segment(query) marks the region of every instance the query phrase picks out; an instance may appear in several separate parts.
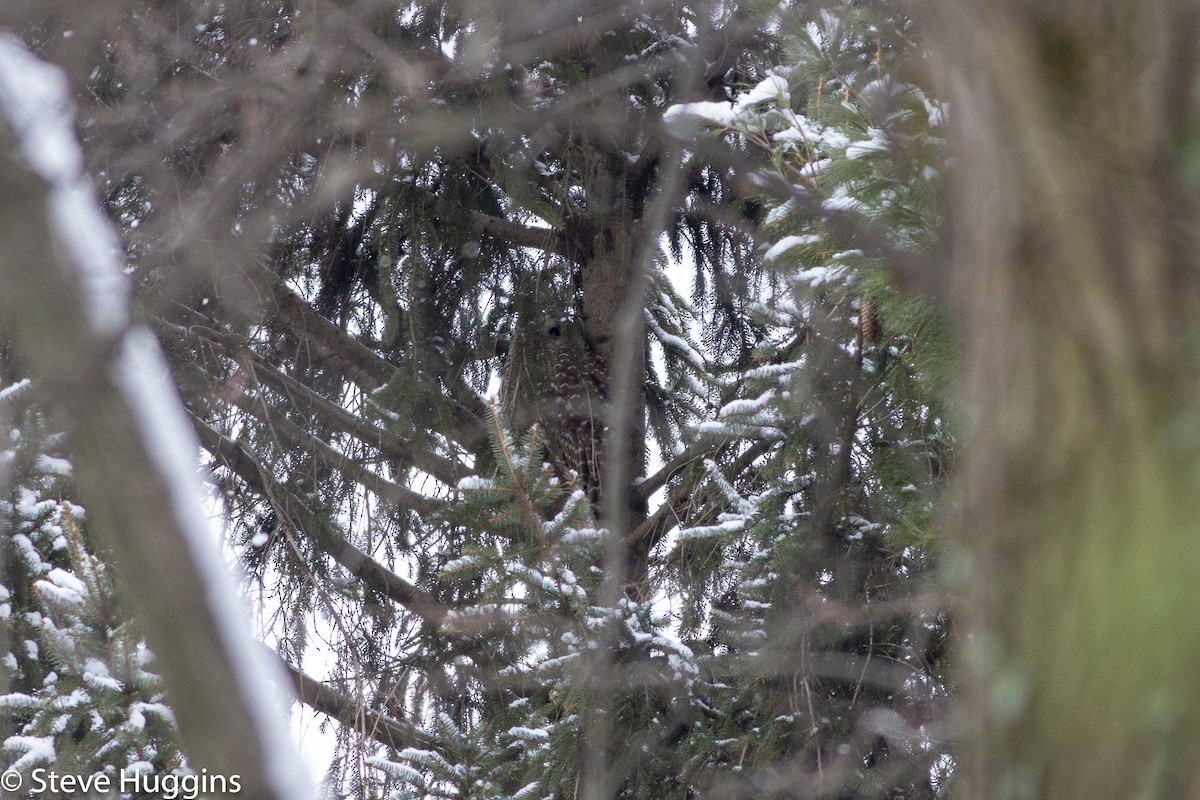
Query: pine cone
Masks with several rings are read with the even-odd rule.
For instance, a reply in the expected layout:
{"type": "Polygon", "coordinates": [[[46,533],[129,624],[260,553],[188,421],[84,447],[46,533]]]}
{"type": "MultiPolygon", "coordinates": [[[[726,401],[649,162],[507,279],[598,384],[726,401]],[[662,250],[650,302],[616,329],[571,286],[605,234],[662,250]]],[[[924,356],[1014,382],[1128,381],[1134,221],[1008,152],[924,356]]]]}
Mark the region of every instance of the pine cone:
{"type": "Polygon", "coordinates": [[[862,303],[859,316],[860,318],[860,335],[864,343],[872,343],[877,341],[879,336],[879,330],[878,311],[877,304],[872,300],[867,300],[862,303]]]}

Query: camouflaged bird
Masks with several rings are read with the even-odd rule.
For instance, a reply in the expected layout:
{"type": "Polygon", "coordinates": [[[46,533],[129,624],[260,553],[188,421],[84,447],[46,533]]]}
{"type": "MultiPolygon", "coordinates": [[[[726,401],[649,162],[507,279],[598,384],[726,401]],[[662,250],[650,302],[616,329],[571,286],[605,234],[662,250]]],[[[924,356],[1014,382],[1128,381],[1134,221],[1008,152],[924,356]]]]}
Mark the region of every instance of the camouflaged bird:
{"type": "Polygon", "coordinates": [[[566,488],[582,490],[598,512],[604,461],[605,418],[609,394],[609,377],[606,365],[589,344],[579,321],[572,317],[555,315],[541,321],[528,320],[518,326],[511,344],[504,354],[501,391],[506,417],[519,430],[538,424],[545,438],[545,455],[566,488]]]}
{"type": "Polygon", "coordinates": [[[548,362],[551,367],[549,392],[542,395],[548,402],[544,405],[543,420],[548,436],[547,454],[566,482],[584,490],[594,508],[599,508],[604,460],[605,418],[609,392],[609,378],[607,366],[589,345],[578,321],[568,318],[558,318],[548,322],[545,329],[548,362]]]}

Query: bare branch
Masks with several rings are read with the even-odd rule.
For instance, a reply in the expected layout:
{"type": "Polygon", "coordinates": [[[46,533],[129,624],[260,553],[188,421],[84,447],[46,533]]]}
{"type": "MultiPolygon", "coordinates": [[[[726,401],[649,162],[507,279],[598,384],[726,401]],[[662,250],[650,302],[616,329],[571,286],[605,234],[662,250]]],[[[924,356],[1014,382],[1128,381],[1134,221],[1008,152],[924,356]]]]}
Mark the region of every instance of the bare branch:
{"type": "Polygon", "coordinates": [[[561,234],[552,229],[531,227],[476,211],[472,213],[472,223],[479,232],[505,241],[517,246],[537,249],[564,257],[569,257],[569,250],[561,234]]]}

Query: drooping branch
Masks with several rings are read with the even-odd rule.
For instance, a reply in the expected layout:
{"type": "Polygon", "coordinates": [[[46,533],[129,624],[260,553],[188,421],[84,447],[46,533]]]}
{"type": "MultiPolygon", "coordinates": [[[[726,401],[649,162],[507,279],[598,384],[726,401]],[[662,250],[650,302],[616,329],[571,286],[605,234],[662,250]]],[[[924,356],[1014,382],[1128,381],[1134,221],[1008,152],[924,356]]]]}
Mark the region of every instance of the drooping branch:
{"type": "MultiPolygon", "coordinates": [[[[419,514],[429,514],[445,504],[439,499],[419,494],[376,473],[363,464],[351,458],[291,420],[270,405],[262,393],[250,393],[239,387],[224,398],[228,403],[266,426],[275,434],[304,451],[328,468],[339,472],[384,500],[419,514]]],[[[217,384],[207,372],[198,367],[193,367],[192,372],[202,374],[211,387],[210,394],[219,394],[217,384]]]]}
{"type": "MultiPolygon", "coordinates": [[[[638,547],[647,551],[651,550],[659,544],[674,524],[678,523],[688,507],[695,504],[699,481],[692,481],[673,488],[666,501],[651,515],[628,535],[629,547],[638,547]]],[[[766,454],[776,443],[767,441],[759,441],[751,445],[735,462],[730,471],[734,474],[745,474],[754,462],[766,454]]],[[[691,524],[702,524],[703,519],[692,519],[691,524]]],[[[672,464],[667,464],[654,478],[659,475],[672,464]]],[[[684,463],[690,463],[695,459],[694,455],[684,463]]]]}
{"type": "Polygon", "coordinates": [[[690,465],[715,455],[729,443],[725,440],[702,439],[677,455],[644,480],[636,484],[631,491],[636,502],[646,503],[653,494],[668,483],[690,465]]]}
{"type": "Polygon", "coordinates": [[[303,501],[277,482],[246,448],[239,443],[222,435],[202,420],[193,417],[193,422],[204,448],[219,458],[231,471],[274,505],[282,518],[289,521],[293,528],[317,549],[328,555],[372,590],[408,609],[434,627],[440,626],[448,610],[421,589],[378,562],[358,548],[314,514],[303,501]]]}
{"type": "MultiPolygon", "coordinates": [[[[316,312],[311,305],[289,288],[280,278],[265,267],[260,266],[252,272],[259,287],[270,299],[269,315],[305,344],[311,354],[319,361],[369,394],[387,385],[395,376],[395,367],[384,358],[316,312]]],[[[466,389],[448,374],[441,374],[441,378],[447,381],[458,429],[453,435],[470,449],[485,447],[484,403],[477,394],[466,389]]]]}
{"type": "Polygon", "coordinates": [[[422,514],[430,513],[443,505],[443,501],[417,493],[380,475],[345,455],[333,447],[273,410],[261,395],[241,394],[231,401],[234,406],[253,416],[272,430],[307,452],[326,466],[357,482],[364,488],[396,506],[422,514]]]}
{"type": "Polygon", "coordinates": [[[414,444],[344,408],[276,368],[252,348],[250,342],[240,335],[216,329],[217,322],[184,306],[175,306],[173,313],[185,316],[189,324],[181,325],[161,320],[156,323],[162,334],[180,337],[242,363],[249,363],[255,381],[263,383],[292,400],[296,407],[306,409],[331,428],[354,437],[368,447],[377,448],[381,456],[409,463],[451,487],[464,476],[471,473],[471,469],[464,464],[414,444]]]}
{"type": "MultiPolygon", "coordinates": [[[[305,344],[317,358],[338,371],[369,395],[387,384],[395,377],[395,367],[382,357],[346,333],[313,309],[311,305],[286,286],[278,277],[264,267],[257,270],[258,278],[269,292],[274,304],[272,316],[305,344]]],[[[486,446],[485,406],[483,400],[455,375],[444,369],[437,374],[445,383],[457,427],[449,433],[451,438],[477,453],[486,446]]]]}
{"type": "Polygon", "coordinates": [[[270,653],[289,674],[297,699],[314,710],[331,718],[341,724],[360,732],[386,747],[396,750],[401,750],[407,747],[426,745],[428,737],[411,725],[371,710],[362,703],[347,697],[335,689],[313,678],[289,663],[274,651],[267,648],[270,653]]]}
{"type": "Polygon", "coordinates": [[[261,267],[254,271],[254,279],[267,296],[270,306],[267,311],[270,318],[283,326],[305,344],[308,352],[316,359],[329,365],[365,392],[370,393],[387,384],[395,370],[389,362],[319,314],[266,267],[261,267]]]}

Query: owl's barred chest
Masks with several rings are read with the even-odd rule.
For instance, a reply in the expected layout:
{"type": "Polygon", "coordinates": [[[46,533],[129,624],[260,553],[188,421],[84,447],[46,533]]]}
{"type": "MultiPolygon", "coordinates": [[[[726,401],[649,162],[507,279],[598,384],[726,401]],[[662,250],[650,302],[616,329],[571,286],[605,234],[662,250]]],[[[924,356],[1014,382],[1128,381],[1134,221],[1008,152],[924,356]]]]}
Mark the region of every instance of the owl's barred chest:
{"type": "Polygon", "coordinates": [[[543,423],[549,435],[548,454],[566,482],[584,490],[592,504],[599,504],[603,466],[606,410],[609,394],[609,374],[605,362],[589,348],[577,329],[568,327],[564,321],[550,323],[547,330],[548,353],[551,370],[550,403],[544,405],[543,423]]]}

